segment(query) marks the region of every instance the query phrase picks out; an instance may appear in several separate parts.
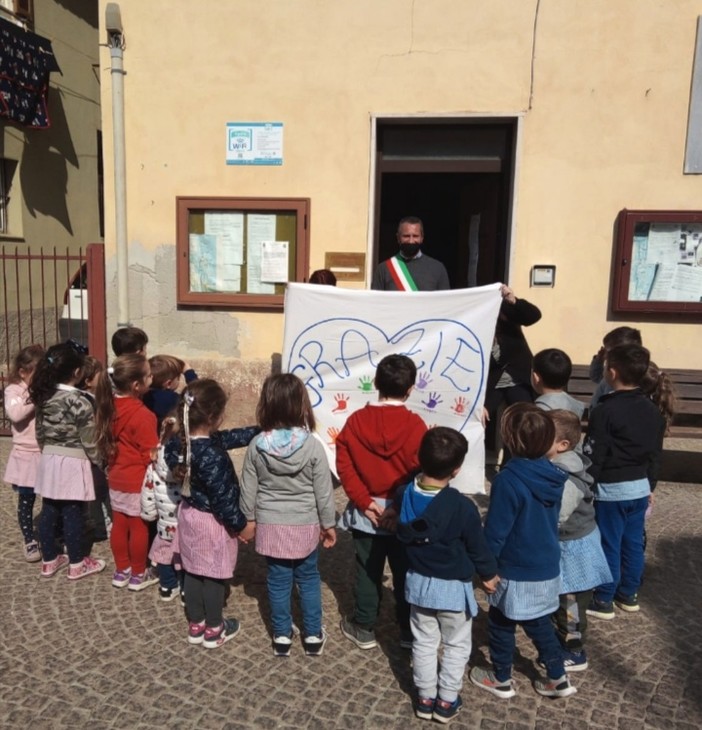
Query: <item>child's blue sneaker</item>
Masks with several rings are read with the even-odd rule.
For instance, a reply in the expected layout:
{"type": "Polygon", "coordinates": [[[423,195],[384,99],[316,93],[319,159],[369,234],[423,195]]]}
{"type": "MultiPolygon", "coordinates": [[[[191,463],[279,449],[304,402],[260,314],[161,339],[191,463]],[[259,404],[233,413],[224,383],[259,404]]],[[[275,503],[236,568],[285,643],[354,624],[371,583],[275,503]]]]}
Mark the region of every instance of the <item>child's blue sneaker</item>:
{"type": "Polygon", "coordinates": [[[564,649],[563,652],[563,661],[565,672],[578,672],[587,670],[588,666],[588,663],[585,651],[575,652],[564,649]]]}
{"type": "Polygon", "coordinates": [[[462,700],[459,695],[454,702],[448,702],[437,697],[434,707],[432,718],[441,723],[446,724],[456,717],[462,706],[462,700]]]}
{"type": "Polygon", "coordinates": [[[436,699],[434,698],[419,697],[415,706],[415,713],[418,718],[428,720],[432,720],[436,701],[436,699]]]}
{"type": "Polygon", "coordinates": [[[594,597],[593,597],[586,610],[586,615],[605,620],[611,620],[615,618],[614,605],[612,601],[601,601],[594,597]]]}

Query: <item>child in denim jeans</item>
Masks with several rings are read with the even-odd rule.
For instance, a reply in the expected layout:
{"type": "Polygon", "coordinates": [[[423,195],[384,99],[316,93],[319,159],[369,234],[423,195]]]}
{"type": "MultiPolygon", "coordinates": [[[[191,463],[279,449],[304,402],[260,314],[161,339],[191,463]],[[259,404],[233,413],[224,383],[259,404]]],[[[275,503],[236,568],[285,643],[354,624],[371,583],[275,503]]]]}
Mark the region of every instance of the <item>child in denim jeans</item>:
{"type": "Polygon", "coordinates": [[[590,471],[596,483],[595,506],[597,523],[602,536],[602,544],[613,580],[596,588],[587,613],[603,620],[615,618],[614,604],[626,612],[639,611],[638,593],[644,566],[644,522],[660,461],[666,422],[657,405],[640,387],[649,370],[650,358],[648,350],[638,345],[619,345],[605,354],[604,379],[614,390],[603,397],[591,414],[583,452],[593,461],[590,471]]]}
{"type": "Polygon", "coordinates": [[[243,542],[255,537],[256,552],[265,556],[268,568],[267,583],[271,615],[273,652],[275,656],[289,657],[295,630],[291,614],[291,599],[294,583],[298,588],[303,620],[303,648],[307,656],[318,656],[322,654],[327,637],[322,621],[321,583],[317,563],[319,542],[328,549],[336,543],[334,501],[330,468],[322,442],[314,437],[315,419],[305,387],[301,380],[290,373],[268,376],[264,383],[257,409],[257,420],[263,432],[249,444],[242,469],[241,509],[248,522],[240,537],[243,542]]]}

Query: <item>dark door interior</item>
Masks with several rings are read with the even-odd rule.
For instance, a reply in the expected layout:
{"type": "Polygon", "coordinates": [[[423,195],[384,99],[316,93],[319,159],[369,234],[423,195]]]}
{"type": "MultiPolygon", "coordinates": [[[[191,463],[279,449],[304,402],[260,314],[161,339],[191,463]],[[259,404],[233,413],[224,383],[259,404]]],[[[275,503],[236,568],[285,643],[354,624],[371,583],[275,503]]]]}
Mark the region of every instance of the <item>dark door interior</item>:
{"type": "Polygon", "coordinates": [[[511,207],[514,131],[514,119],[487,124],[484,120],[474,123],[397,121],[378,123],[378,176],[376,222],[376,263],[398,252],[395,236],[398,221],[409,214],[423,219],[425,231],[424,251],[445,263],[453,289],[505,280],[508,256],[509,215],[511,207]],[[472,266],[469,254],[471,245],[473,249],[472,266]],[[471,219],[474,235],[471,242],[471,219]]]}

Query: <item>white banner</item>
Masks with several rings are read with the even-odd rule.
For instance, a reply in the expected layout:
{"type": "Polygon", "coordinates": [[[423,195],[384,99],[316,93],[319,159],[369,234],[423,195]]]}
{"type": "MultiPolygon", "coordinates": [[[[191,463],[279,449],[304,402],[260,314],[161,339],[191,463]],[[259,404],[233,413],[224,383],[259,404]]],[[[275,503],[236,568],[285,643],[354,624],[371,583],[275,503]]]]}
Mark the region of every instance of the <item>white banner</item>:
{"type": "Polygon", "coordinates": [[[403,354],[411,357],[417,368],[417,383],[406,405],[421,416],[429,426],[450,426],[462,432],[469,442],[469,452],[462,470],[452,484],[465,493],[484,493],[484,432],[480,420],[495,325],[501,302],[500,284],[467,289],[432,292],[392,292],[347,290],[325,286],[292,283],[288,285],[285,298],[285,318],[282,369],[297,375],[306,385],[316,415],[318,435],[333,451],[335,439],[349,414],[379,397],[373,383],[376,366],[388,354],[403,354]]]}

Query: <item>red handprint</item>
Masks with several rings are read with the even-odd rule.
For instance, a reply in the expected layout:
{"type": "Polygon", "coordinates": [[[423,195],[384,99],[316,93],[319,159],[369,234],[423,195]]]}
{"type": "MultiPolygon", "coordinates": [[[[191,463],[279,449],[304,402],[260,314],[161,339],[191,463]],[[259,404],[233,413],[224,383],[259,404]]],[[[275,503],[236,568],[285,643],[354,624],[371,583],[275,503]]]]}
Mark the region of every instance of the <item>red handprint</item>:
{"type": "Polygon", "coordinates": [[[461,396],[456,398],[454,403],[451,408],[455,413],[460,415],[465,413],[466,409],[467,403],[465,398],[461,396]]]}
{"type": "Polygon", "coordinates": [[[333,427],[329,427],[327,430],[327,435],[330,439],[328,443],[331,447],[335,446],[336,440],[340,432],[340,429],[333,427]]]}
{"type": "Polygon", "coordinates": [[[335,394],[334,398],[336,402],[336,407],[331,411],[334,413],[346,410],[349,400],[349,396],[342,394],[335,394]]]}

